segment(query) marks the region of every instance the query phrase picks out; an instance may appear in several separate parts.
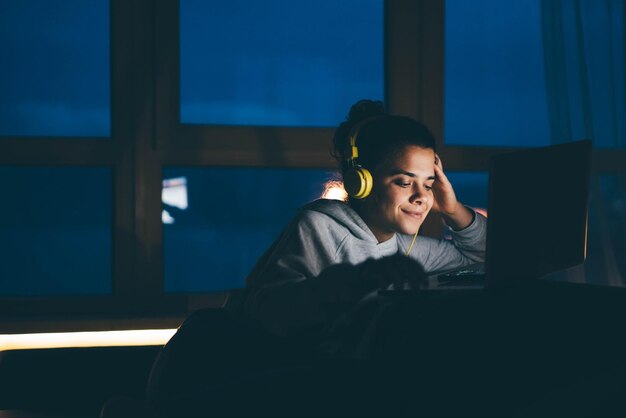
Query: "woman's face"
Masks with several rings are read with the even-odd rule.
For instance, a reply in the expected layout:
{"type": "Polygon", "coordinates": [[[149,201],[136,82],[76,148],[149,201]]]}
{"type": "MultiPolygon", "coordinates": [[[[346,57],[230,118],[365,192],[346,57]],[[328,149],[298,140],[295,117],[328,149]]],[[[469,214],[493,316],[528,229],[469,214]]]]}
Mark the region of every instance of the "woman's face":
{"type": "Polygon", "coordinates": [[[373,172],[373,185],[372,194],[363,201],[363,209],[361,215],[380,243],[393,237],[394,233],[411,234],[417,233],[433,204],[432,186],[435,179],[434,165],[436,160],[434,150],[409,144],[373,172]]]}

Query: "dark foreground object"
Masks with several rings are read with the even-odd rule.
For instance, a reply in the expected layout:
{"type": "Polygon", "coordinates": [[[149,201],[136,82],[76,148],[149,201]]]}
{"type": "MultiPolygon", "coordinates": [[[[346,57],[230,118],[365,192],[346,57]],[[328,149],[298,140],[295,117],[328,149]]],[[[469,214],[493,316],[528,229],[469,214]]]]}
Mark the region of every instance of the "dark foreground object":
{"type": "Polygon", "coordinates": [[[369,333],[367,359],[325,357],[302,342],[278,339],[220,310],[205,310],[192,314],[163,351],[156,347],[36,350],[0,353],[0,408],[37,413],[46,417],[97,417],[102,409],[102,417],[190,417],[305,416],[345,417],[349,416],[430,417],[480,416],[485,417],[626,417],[626,332],[626,289],[541,282],[512,290],[493,292],[414,293],[380,300],[376,306],[375,323],[356,327],[369,333]]]}
{"type": "Polygon", "coordinates": [[[210,416],[209,411],[219,412],[219,416],[240,416],[261,412],[282,416],[468,416],[521,417],[560,416],[579,417],[626,416],[626,340],[624,330],[626,315],[626,290],[555,282],[536,282],[514,289],[489,292],[412,293],[380,299],[375,316],[376,326],[368,328],[370,345],[367,359],[331,358],[321,356],[299,343],[274,338],[249,325],[235,321],[223,312],[201,311],[191,318],[162,353],[156,364],[148,393],[149,404],[167,416],[210,416]]]}

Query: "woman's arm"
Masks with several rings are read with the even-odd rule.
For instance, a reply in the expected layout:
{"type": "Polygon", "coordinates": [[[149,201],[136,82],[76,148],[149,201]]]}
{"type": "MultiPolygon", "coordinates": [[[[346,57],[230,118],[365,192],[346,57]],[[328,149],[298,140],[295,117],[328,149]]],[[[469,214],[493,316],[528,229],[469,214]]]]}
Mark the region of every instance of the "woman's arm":
{"type": "MultiPolygon", "coordinates": [[[[451,230],[452,240],[423,237],[418,237],[410,256],[419,262],[424,268],[428,274],[448,270],[478,262],[482,262],[485,258],[487,219],[479,213],[474,213],[472,222],[460,231],[451,230]]],[[[404,248],[408,247],[412,237],[407,235],[398,236],[404,248]]],[[[472,213],[471,209],[465,208],[472,213]]]]}

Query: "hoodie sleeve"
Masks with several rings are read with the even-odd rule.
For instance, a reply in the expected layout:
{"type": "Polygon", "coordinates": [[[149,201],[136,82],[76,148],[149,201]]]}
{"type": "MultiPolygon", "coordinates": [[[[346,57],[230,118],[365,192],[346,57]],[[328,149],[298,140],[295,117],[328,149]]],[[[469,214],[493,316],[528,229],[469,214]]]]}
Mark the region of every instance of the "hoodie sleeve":
{"type": "MultiPolygon", "coordinates": [[[[477,262],[483,262],[485,258],[487,219],[481,214],[474,211],[474,218],[471,224],[463,230],[458,231],[450,230],[452,240],[442,239],[441,240],[425,237],[419,237],[410,255],[421,263],[427,273],[434,273],[446,270],[450,270],[477,262]]],[[[402,247],[408,247],[407,242],[413,237],[401,236],[402,247]]]]}
{"type": "Polygon", "coordinates": [[[349,236],[348,232],[336,227],[330,227],[327,216],[318,212],[304,211],[285,229],[279,238],[260,259],[248,278],[246,294],[243,300],[243,309],[246,315],[261,323],[261,325],[278,335],[290,335],[315,332],[335,318],[359,300],[372,289],[366,289],[365,282],[359,281],[358,267],[344,264],[336,264],[336,256],[338,249],[349,236]]]}

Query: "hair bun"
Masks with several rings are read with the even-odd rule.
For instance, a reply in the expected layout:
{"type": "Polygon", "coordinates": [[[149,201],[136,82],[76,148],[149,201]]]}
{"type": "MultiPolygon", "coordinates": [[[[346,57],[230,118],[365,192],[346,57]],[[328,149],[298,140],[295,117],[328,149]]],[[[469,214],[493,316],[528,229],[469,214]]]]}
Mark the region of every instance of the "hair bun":
{"type": "Polygon", "coordinates": [[[339,161],[341,166],[349,164],[348,160],[351,156],[351,150],[349,146],[349,140],[350,134],[354,128],[356,126],[363,121],[378,116],[387,115],[382,101],[376,101],[367,99],[363,99],[355,103],[351,108],[345,121],[341,123],[335,131],[333,138],[333,149],[330,154],[339,161]]]}
{"type": "Polygon", "coordinates": [[[348,117],[348,123],[353,126],[360,122],[369,118],[386,114],[383,103],[382,101],[376,101],[365,99],[359,101],[352,106],[349,112],[348,117]]]}

